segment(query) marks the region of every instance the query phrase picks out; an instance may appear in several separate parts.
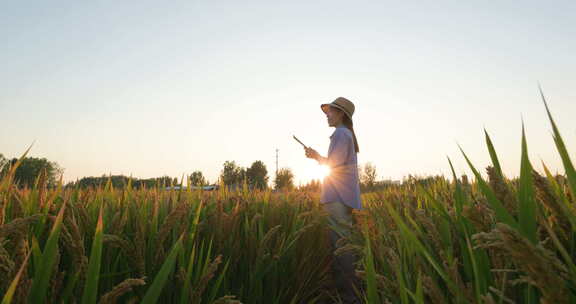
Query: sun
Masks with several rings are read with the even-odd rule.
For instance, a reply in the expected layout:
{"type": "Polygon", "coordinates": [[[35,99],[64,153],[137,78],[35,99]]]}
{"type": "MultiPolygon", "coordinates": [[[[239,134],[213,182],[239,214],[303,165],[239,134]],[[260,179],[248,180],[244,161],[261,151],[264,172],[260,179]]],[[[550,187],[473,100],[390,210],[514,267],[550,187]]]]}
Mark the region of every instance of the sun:
{"type": "Polygon", "coordinates": [[[311,166],[309,170],[308,177],[311,179],[318,179],[322,180],[322,179],[330,174],[330,170],[328,166],[322,165],[314,165],[316,166],[311,166]]]}

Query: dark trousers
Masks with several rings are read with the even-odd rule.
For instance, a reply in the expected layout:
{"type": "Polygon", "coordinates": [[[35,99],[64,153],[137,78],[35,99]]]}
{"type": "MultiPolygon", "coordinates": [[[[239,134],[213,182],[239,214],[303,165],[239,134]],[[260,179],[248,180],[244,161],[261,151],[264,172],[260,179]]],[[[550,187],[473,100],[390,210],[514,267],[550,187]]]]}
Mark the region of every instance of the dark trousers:
{"type": "MultiPolygon", "coordinates": [[[[357,286],[358,279],[356,277],[354,264],[356,260],[356,256],[351,251],[346,251],[333,256],[332,272],[336,286],[344,303],[362,303],[354,291],[354,286],[357,286]]],[[[323,204],[323,208],[328,214],[328,220],[330,228],[329,235],[331,248],[333,252],[342,246],[342,242],[336,244],[342,237],[349,237],[351,233],[350,228],[346,225],[352,225],[354,222],[352,215],[352,208],[340,202],[329,202],[323,204]]]]}

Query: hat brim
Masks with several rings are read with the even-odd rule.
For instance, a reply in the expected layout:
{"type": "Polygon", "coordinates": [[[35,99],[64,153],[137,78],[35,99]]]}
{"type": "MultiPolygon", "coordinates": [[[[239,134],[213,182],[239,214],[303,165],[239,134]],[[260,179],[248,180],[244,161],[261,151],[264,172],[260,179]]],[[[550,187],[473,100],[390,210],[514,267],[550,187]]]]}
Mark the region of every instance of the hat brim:
{"type": "Polygon", "coordinates": [[[327,112],[329,108],[330,107],[334,107],[339,109],[347,115],[350,120],[352,120],[352,118],[350,114],[349,114],[347,110],[340,106],[336,104],[330,103],[332,104],[321,104],[321,108],[324,113],[328,113],[327,112]]]}

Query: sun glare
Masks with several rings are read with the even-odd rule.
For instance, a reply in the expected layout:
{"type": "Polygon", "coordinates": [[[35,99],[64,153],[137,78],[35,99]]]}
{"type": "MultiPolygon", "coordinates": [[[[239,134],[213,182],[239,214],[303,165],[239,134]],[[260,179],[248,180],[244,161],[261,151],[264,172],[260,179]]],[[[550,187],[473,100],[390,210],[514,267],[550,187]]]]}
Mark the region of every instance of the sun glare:
{"type": "Polygon", "coordinates": [[[330,170],[328,166],[322,165],[318,165],[310,168],[309,178],[312,179],[319,179],[321,180],[325,177],[330,174],[330,170]]]}

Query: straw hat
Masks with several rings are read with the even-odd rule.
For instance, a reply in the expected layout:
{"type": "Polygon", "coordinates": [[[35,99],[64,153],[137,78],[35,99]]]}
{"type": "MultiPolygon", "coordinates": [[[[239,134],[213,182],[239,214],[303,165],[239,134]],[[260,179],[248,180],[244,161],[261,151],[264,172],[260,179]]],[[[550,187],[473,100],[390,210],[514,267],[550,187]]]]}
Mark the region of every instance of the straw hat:
{"type": "Polygon", "coordinates": [[[352,120],[352,116],[354,112],[355,108],[354,104],[349,100],[343,97],[338,97],[331,103],[327,104],[323,104],[322,103],[321,108],[325,114],[328,110],[329,106],[337,108],[341,110],[352,120]]]}

